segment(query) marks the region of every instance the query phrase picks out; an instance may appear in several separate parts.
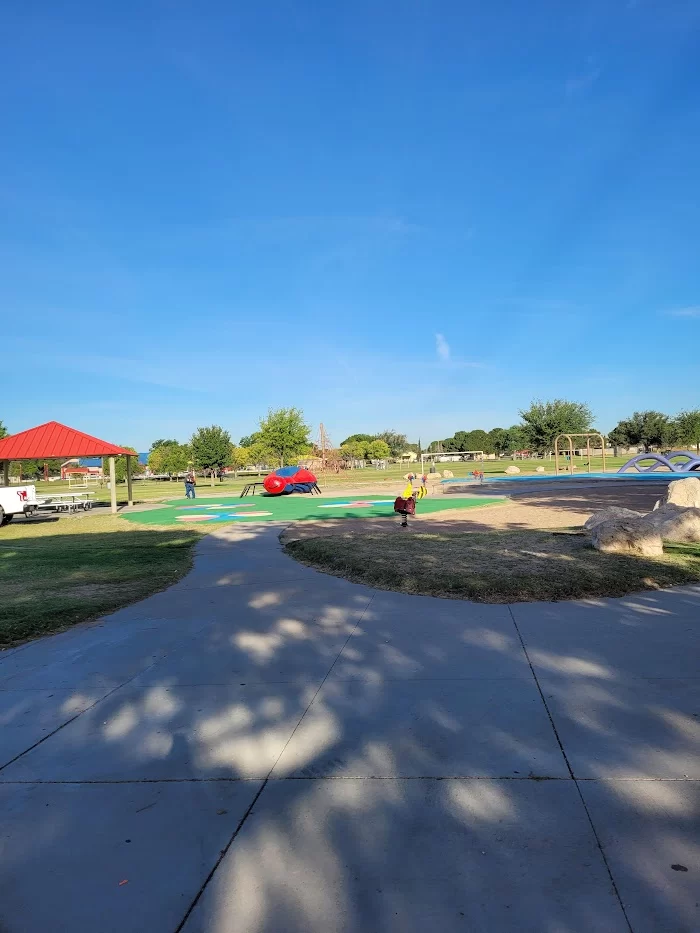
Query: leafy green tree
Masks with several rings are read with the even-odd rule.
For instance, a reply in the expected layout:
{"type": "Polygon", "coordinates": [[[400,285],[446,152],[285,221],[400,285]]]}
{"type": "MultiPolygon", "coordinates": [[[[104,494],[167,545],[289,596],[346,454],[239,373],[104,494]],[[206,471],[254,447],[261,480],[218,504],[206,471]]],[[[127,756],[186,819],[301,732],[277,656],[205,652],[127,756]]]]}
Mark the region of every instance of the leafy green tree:
{"type": "Polygon", "coordinates": [[[228,465],[231,448],[231,439],[229,433],[216,424],[208,427],[201,427],[193,434],[189,445],[192,452],[192,459],[196,468],[205,471],[210,471],[212,485],[215,485],[216,471],[228,465]]]}
{"type": "Polygon", "coordinates": [[[620,447],[630,446],[631,443],[623,423],[621,422],[607,434],[607,442],[613,446],[613,454],[616,458],[619,454],[618,452],[620,447]]]}
{"type": "Polygon", "coordinates": [[[270,455],[279,461],[280,467],[290,463],[307,453],[310,447],[310,427],[305,424],[302,411],[296,408],[284,408],[277,410],[269,410],[267,416],[260,420],[260,442],[270,455]]]}
{"type": "Polygon", "coordinates": [[[27,460],[23,461],[13,461],[10,465],[10,475],[14,477],[20,477],[26,480],[31,480],[36,478],[43,470],[43,463],[36,460],[27,460]]]}
{"type": "Polygon", "coordinates": [[[377,439],[368,444],[366,450],[366,457],[370,460],[383,460],[388,459],[391,455],[391,449],[388,443],[381,439],[377,439]]]}
{"type": "Polygon", "coordinates": [[[245,449],[247,453],[248,465],[258,467],[268,467],[271,454],[259,440],[245,449]]]}
{"type": "Polygon", "coordinates": [[[555,438],[562,433],[581,433],[589,431],[593,418],[591,411],[587,404],[560,399],[545,402],[533,401],[528,409],[519,412],[523,422],[522,428],[527,447],[542,454],[553,450],[555,438]]]}
{"type": "Polygon", "coordinates": [[[365,459],[368,447],[372,444],[377,442],[372,441],[358,440],[345,441],[340,449],[341,455],[344,459],[359,460],[365,459]]]}
{"type": "Polygon", "coordinates": [[[700,452],[700,409],[695,409],[680,412],[676,417],[675,421],[677,436],[680,443],[690,445],[695,445],[699,454],[700,452]]]}
{"type": "Polygon", "coordinates": [[[179,473],[185,472],[191,464],[191,451],[187,445],[182,445],[174,439],[160,439],[152,443],[148,457],[148,466],[153,474],[171,474],[171,480],[179,473]]]}
{"type": "Polygon", "coordinates": [[[176,443],[177,444],[169,444],[162,448],[163,458],[163,471],[175,475],[186,472],[191,465],[193,460],[191,448],[188,445],[176,443]]]}
{"type": "Polygon", "coordinates": [[[251,449],[250,445],[246,447],[234,445],[232,443],[228,464],[230,466],[234,468],[234,475],[237,475],[238,470],[242,469],[250,464],[250,457],[251,449]]]}
{"type": "Polygon", "coordinates": [[[249,448],[260,442],[261,437],[260,432],[254,432],[250,435],[246,436],[240,438],[239,445],[242,448],[249,448]]]}
{"type": "Polygon", "coordinates": [[[375,436],[374,435],[358,433],[350,436],[341,442],[341,447],[345,446],[349,443],[357,441],[358,442],[363,442],[366,444],[374,440],[375,436]]]}
{"type": "Polygon", "coordinates": [[[468,450],[481,450],[488,453],[487,448],[489,445],[489,440],[487,432],[481,429],[476,429],[467,433],[465,440],[467,446],[461,449],[468,450]]]}
{"type": "Polygon", "coordinates": [[[0,439],[4,438],[4,437],[8,436],[9,433],[7,429],[2,421],[0,421],[0,439]]]}
{"type": "Polygon", "coordinates": [[[523,429],[521,425],[514,425],[504,430],[503,445],[503,453],[512,453],[518,450],[522,450],[527,448],[527,441],[523,429]]]}
{"type": "Polygon", "coordinates": [[[400,456],[406,448],[407,442],[407,438],[405,434],[401,434],[392,430],[386,430],[374,436],[374,440],[386,442],[390,452],[389,456],[394,457],[400,456]]]}
{"type": "Polygon", "coordinates": [[[499,455],[507,451],[506,450],[505,446],[507,435],[507,431],[499,426],[491,430],[488,435],[489,453],[493,452],[499,455]]]}
{"type": "Polygon", "coordinates": [[[156,440],[151,444],[150,451],[154,451],[160,448],[170,446],[179,446],[179,442],[174,439],[161,439],[156,440]]]}
{"type": "MultiPolygon", "coordinates": [[[[115,477],[117,483],[126,482],[127,470],[127,456],[115,457],[115,477]]],[[[141,472],[143,468],[138,462],[138,455],[136,450],[132,447],[128,445],[120,445],[122,448],[133,452],[134,456],[130,458],[132,476],[137,472],[141,472]]],[[[106,477],[109,478],[109,458],[105,457],[102,461],[103,465],[103,471],[106,477]]]]}
{"type": "Polygon", "coordinates": [[[634,412],[630,418],[620,421],[610,434],[608,439],[618,439],[618,443],[626,443],[631,446],[642,445],[647,454],[654,447],[664,448],[674,443],[676,431],[676,427],[668,416],[655,410],[647,410],[639,412],[634,412]]]}

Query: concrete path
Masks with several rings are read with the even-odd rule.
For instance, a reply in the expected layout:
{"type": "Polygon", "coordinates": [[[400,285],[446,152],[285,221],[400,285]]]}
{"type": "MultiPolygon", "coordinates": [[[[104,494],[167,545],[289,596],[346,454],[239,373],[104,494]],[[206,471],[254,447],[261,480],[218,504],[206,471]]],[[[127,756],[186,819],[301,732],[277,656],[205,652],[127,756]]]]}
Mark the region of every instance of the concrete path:
{"type": "Polygon", "coordinates": [[[303,568],[280,552],[274,526],[226,526],[202,541],[193,573],[171,589],[100,621],[4,654],[0,662],[0,925],[1,933],[426,933],[630,933],[696,933],[700,926],[700,587],[618,600],[487,606],[373,591],[303,568]]]}

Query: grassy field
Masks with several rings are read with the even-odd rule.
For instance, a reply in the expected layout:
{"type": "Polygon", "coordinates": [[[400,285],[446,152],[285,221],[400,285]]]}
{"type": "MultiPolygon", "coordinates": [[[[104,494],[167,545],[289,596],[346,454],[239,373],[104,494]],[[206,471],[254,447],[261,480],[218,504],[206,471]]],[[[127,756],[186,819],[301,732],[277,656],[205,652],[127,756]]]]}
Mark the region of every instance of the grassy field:
{"type": "MultiPolygon", "coordinates": [[[[348,487],[362,489],[393,483],[398,486],[406,473],[420,471],[420,464],[390,464],[386,470],[378,470],[372,467],[319,475],[319,484],[324,491],[348,487]]],[[[538,466],[542,466],[547,473],[554,473],[554,460],[501,460],[493,461],[485,460],[483,465],[479,462],[435,464],[439,472],[449,468],[457,478],[468,476],[472,470],[483,470],[485,474],[502,474],[509,465],[516,465],[523,474],[534,474],[538,466]]],[[[133,484],[135,502],[165,501],[183,496],[183,482],[135,480],[133,484]]],[[[242,476],[237,478],[227,476],[221,484],[218,480],[213,488],[208,479],[199,478],[197,487],[198,496],[239,494],[247,482],[261,480],[263,476],[242,476]]],[[[43,493],[70,492],[67,482],[36,482],[37,492],[43,493]]],[[[105,486],[89,486],[97,502],[109,502],[110,492],[105,486]]],[[[606,458],[606,470],[614,472],[626,462],[626,458],[606,458]]],[[[120,503],[126,502],[126,484],[119,484],[117,488],[117,498],[120,503]]],[[[602,459],[592,460],[592,471],[597,472],[602,471],[602,459]]],[[[577,473],[586,472],[585,461],[576,459],[577,473]]]]}
{"type": "Polygon", "coordinates": [[[700,581],[700,546],[667,545],[664,557],[652,559],[603,554],[593,549],[585,535],[529,531],[458,534],[404,534],[393,533],[349,534],[292,541],[285,546],[289,554],[304,563],[326,572],[375,587],[403,592],[493,603],[613,596],[674,585],[700,581]]]}
{"type": "Polygon", "coordinates": [[[190,568],[193,544],[202,537],[193,529],[179,528],[173,529],[141,528],[110,514],[93,514],[49,520],[13,523],[2,528],[0,535],[0,648],[6,648],[21,641],[60,630],[111,611],[147,596],[176,582],[190,568]]]}

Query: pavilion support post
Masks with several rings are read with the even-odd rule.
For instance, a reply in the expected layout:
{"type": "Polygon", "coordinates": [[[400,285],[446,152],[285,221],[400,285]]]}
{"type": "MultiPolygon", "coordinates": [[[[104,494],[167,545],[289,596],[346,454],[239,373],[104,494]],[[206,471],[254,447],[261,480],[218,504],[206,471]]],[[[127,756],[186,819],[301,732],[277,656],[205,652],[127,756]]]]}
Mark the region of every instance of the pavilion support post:
{"type": "Polygon", "coordinates": [[[9,474],[10,462],[6,460],[2,462],[2,482],[4,486],[9,486],[9,474]]]}
{"type": "Polygon", "coordinates": [[[132,456],[126,456],[126,468],[127,490],[127,498],[129,507],[133,505],[132,469],[132,456]]]}
{"type": "Polygon", "coordinates": [[[111,510],[112,514],[116,514],[117,510],[116,479],[115,457],[109,457],[109,464],[110,486],[111,510]]]}

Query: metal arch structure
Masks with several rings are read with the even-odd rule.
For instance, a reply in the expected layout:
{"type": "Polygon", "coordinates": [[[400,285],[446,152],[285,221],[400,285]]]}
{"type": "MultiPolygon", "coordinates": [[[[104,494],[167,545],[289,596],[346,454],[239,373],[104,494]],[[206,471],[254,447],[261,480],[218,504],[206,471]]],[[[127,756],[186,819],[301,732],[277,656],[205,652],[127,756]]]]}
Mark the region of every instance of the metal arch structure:
{"type": "Polygon", "coordinates": [[[673,473],[700,472],[700,455],[685,451],[676,451],[667,456],[657,453],[649,453],[639,454],[633,457],[619,469],[617,473],[635,472],[640,473],[669,472],[673,473]],[[644,461],[651,461],[650,466],[640,466],[644,461]],[[679,458],[683,458],[681,462],[676,462],[679,458]]]}
{"type": "MultiPolygon", "coordinates": [[[[582,438],[586,440],[586,452],[588,472],[591,473],[591,438],[598,438],[601,444],[602,460],[602,471],[606,472],[605,466],[606,446],[605,437],[598,432],[585,432],[583,433],[562,433],[555,438],[554,448],[555,458],[555,474],[560,475],[560,466],[559,462],[560,452],[559,447],[560,441],[564,440],[568,441],[568,472],[574,476],[574,438],[582,438]]],[[[567,453],[567,451],[563,451],[560,453],[567,453]]]]}

